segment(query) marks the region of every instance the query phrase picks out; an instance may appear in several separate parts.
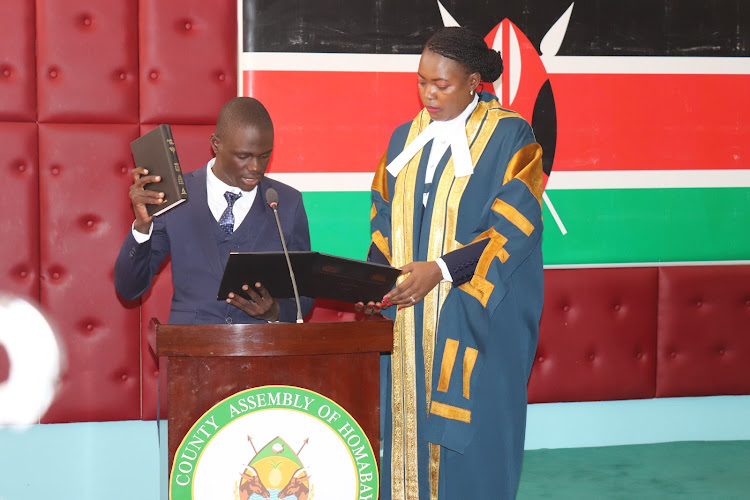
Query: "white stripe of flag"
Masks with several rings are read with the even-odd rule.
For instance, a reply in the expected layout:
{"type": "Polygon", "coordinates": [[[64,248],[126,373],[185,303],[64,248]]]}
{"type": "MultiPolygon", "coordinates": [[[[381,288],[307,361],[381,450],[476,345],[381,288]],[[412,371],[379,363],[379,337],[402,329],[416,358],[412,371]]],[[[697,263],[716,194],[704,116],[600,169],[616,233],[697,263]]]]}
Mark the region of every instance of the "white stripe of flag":
{"type": "MultiPolygon", "coordinates": [[[[549,74],[683,74],[750,75],[750,57],[688,57],[630,56],[541,56],[546,70],[549,74]]],[[[240,71],[289,71],[415,73],[418,67],[420,54],[360,54],[326,53],[245,52],[240,55],[240,71]]]]}
{"type": "MultiPolygon", "coordinates": [[[[750,188],[750,169],[737,170],[645,170],[613,171],[553,171],[547,186],[548,190],[599,189],[700,188],[750,188]]],[[[268,176],[291,186],[300,191],[309,192],[370,191],[374,172],[327,172],[305,173],[275,173],[269,172],[268,176]]]]}

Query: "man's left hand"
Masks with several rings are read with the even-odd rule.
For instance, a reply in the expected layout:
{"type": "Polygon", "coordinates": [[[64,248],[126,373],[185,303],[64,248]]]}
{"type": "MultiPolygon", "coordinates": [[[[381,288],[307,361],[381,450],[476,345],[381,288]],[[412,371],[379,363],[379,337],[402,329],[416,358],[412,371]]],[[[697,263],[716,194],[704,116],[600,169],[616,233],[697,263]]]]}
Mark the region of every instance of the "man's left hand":
{"type": "Polygon", "coordinates": [[[226,301],[251,316],[260,319],[270,321],[278,321],[280,314],[280,309],[277,302],[260,283],[256,283],[253,288],[246,284],[242,286],[242,290],[250,296],[250,301],[234,293],[229,293],[226,301]]]}

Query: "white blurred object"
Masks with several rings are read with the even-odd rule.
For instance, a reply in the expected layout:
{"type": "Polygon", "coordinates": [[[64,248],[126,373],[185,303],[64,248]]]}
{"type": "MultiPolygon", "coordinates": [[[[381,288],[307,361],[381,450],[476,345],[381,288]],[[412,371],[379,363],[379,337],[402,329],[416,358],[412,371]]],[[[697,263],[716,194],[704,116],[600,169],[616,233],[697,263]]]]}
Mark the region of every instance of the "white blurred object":
{"type": "Polygon", "coordinates": [[[0,384],[0,425],[28,425],[39,422],[42,415],[47,411],[54,396],[61,368],[61,352],[55,335],[46,319],[32,304],[21,298],[5,296],[0,296],[0,343],[5,348],[10,363],[8,379],[0,384]]]}

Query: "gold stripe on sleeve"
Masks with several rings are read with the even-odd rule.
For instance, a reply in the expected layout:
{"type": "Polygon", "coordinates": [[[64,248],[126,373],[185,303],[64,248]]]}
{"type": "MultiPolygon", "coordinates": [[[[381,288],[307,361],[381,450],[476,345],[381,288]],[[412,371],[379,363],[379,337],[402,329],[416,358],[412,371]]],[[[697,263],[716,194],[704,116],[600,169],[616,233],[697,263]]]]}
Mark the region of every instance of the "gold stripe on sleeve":
{"type": "Polygon", "coordinates": [[[467,400],[470,399],[470,381],[477,357],[478,353],[476,349],[470,347],[466,347],[463,360],[463,395],[467,400]]]}
{"type": "Polygon", "coordinates": [[[389,201],[389,196],[387,180],[387,169],[386,171],[387,163],[387,152],[382,155],[382,156],[379,162],[373,181],[371,189],[378,192],[386,203],[389,201]]]}
{"type": "Polygon", "coordinates": [[[499,258],[502,263],[506,262],[510,256],[503,246],[508,240],[493,228],[491,228],[474,239],[473,243],[490,237],[490,240],[482,254],[477,265],[474,275],[470,281],[459,286],[461,290],[476,298],[485,308],[495,285],[486,279],[486,275],[489,270],[490,264],[495,257],[499,258]]]}
{"type": "Polygon", "coordinates": [[[444,404],[433,400],[431,406],[431,413],[438,416],[467,423],[471,423],[471,411],[450,405],[444,404]]]}
{"type": "Polygon", "coordinates": [[[384,237],[379,230],[372,234],[372,241],[376,246],[383,254],[390,263],[392,260],[389,248],[388,238],[384,237]]]}
{"type": "Polygon", "coordinates": [[[520,149],[513,157],[508,164],[504,178],[503,185],[514,179],[518,179],[524,183],[532,194],[538,201],[541,205],[542,201],[543,187],[542,152],[541,146],[537,143],[531,143],[520,149]]]}
{"type": "Polygon", "coordinates": [[[493,284],[484,278],[476,275],[474,275],[470,281],[459,286],[459,288],[475,298],[485,307],[494,288],[493,284]]]}
{"type": "Polygon", "coordinates": [[[375,217],[377,215],[377,211],[376,207],[374,203],[372,203],[370,217],[370,221],[372,221],[375,217]]]}
{"type": "Polygon", "coordinates": [[[513,224],[527,236],[530,236],[534,229],[533,224],[522,214],[514,207],[501,199],[495,199],[492,206],[492,210],[503,216],[513,224]]]}
{"type": "Polygon", "coordinates": [[[502,263],[507,260],[508,253],[503,249],[508,240],[502,235],[496,231],[494,227],[483,233],[490,237],[490,242],[489,242],[481,255],[474,274],[485,278],[490,266],[492,260],[496,257],[500,258],[502,263]]]}
{"type": "Polygon", "coordinates": [[[450,379],[457,354],[459,342],[456,340],[448,338],[445,343],[445,348],[442,359],[440,373],[437,390],[441,392],[447,392],[449,388],[450,379]]]}

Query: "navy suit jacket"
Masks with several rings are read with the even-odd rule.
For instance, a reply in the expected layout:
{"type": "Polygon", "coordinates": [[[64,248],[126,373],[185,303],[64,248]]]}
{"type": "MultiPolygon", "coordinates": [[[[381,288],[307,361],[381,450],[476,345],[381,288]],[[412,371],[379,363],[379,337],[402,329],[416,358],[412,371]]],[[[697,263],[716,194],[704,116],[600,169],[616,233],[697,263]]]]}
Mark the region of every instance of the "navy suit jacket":
{"type": "MultiPolygon", "coordinates": [[[[274,188],[279,195],[278,212],[288,250],[310,251],[310,241],[308,223],[301,195],[297,190],[275,180],[263,178],[259,184],[257,194],[249,213],[232,235],[227,235],[214,218],[207,204],[206,172],[205,168],[183,175],[190,200],[155,218],[151,239],[139,245],[129,231],[115,263],[115,288],[124,300],[134,300],[147,291],[156,272],[165,258],[171,255],[174,294],[172,300],[169,324],[265,323],[266,321],[252,317],[235,307],[217,299],[220,282],[230,252],[283,251],[272,209],[266,204],[265,193],[268,188],[274,188]]],[[[294,299],[278,299],[280,310],[280,321],[294,322],[296,318],[296,305],[294,299]]],[[[303,315],[311,309],[313,299],[302,297],[303,315]]]]}

